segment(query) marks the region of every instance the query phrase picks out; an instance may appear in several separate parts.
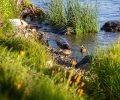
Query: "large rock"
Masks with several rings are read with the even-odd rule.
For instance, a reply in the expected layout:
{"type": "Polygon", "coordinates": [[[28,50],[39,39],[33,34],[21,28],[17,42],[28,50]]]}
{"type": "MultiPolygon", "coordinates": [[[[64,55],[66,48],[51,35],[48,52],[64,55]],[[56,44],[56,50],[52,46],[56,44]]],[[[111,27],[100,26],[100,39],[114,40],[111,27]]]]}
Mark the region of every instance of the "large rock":
{"type": "Polygon", "coordinates": [[[24,7],[22,13],[21,11],[22,14],[22,18],[24,19],[28,19],[29,17],[31,21],[36,20],[43,20],[45,16],[45,14],[43,10],[43,9],[40,8],[34,5],[30,4],[28,7],[24,7]]]}
{"type": "Polygon", "coordinates": [[[91,56],[88,55],[86,56],[79,62],[75,65],[75,68],[79,68],[84,70],[88,70],[90,67],[91,60],[91,56]]]}
{"type": "Polygon", "coordinates": [[[120,32],[120,21],[118,20],[119,21],[116,20],[114,21],[109,21],[105,23],[101,29],[102,30],[106,31],[107,32],[120,32]]]}
{"type": "Polygon", "coordinates": [[[59,36],[58,38],[57,36],[55,40],[57,44],[61,49],[70,49],[70,46],[66,39],[59,36]]]}
{"type": "Polygon", "coordinates": [[[14,25],[12,26],[18,27],[23,26],[21,27],[25,27],[24,28],[28,26],[28,23],[23,20],[19,19],[9,19],[9,21],[14,25]]]}

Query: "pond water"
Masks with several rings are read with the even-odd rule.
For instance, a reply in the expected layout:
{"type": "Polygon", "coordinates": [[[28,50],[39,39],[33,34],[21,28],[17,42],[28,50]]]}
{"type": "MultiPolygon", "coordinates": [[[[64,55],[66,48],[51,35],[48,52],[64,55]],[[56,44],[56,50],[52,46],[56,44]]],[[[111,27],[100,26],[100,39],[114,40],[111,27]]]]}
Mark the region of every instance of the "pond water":
{"type": "MultiPolygon", "coordinates": [[[[90,35],[85,38],[80,39],[79,37],[71,36],[62,36],[67,39],[70,44],[72,48],[71,48],[73,52],[73,58],[77,59],[75,60],[80,60],[81,58],[80,50],[80,46],[83,45],[88,49],[89,53],[90,54],[94,54],[94,52],[97,45],[100,48],[104,48],[108,47],[116,41],[116,40],[120,35],[120,34],[116,33],[110,33],[101,31],[96,34],[92,35],[90,35]]],[[[120,20],[120,0],[98,0],[99,14],[99,20],[100,28],[106,21],[111,20],[120,20]]],[[[31,0],[34,4],[43,8],[44,9],[46,9],[46,4],[51,2],[49,1],[51,0],[31,0]]],[[[55,48],[57,46],[55,45],[53,41],[52,44],[55,48]]],[[[93,1],[94,4],[95,0],[94,0],[90,0],[93,1]]],[[[49,33],[51,33],[50,30],[49,33]]]]}

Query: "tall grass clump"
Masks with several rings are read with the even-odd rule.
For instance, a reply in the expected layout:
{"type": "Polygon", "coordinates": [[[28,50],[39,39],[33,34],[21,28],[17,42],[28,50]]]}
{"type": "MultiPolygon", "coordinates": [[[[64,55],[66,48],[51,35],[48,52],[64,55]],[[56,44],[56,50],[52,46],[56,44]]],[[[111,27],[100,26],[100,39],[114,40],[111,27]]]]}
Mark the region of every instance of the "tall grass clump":
{"type": "Polygon", "coordinates": [[[97,2],[93,5],[91,2],[75,0],[62,0],[62,3],[61,0],[52,0],[55,1],[51,3],[49,11],[48,11],[50,16],[52,16],[48,18],[52,19],[51,22],[52,22],[56,25],[57,23],[58,25],[62,23],[60,22],[65,22],[67,23],[63,25],[67,25],[69,27],[73,27],[74,31],[77,35],[81,35],[81,34],[85,33],[84,35],[88,33],[94,33],[98,32],[98,18],[97,14],[98,16],[97,6],[97,2]],[[56,9],[60,9],[61,10],[56,10],[56,9]],[[61,21],[61,19],[63,20],[65,21],[61,21]],[[65,19],[67,20],[64,20],[65,19]]]}
{"type": "Polygon", "coordinates": [[[25,52],[25,59],[26,59],[25,63],[29,65],[29,67],[31,66],[33,68],[41,69],[46,67],[46,62],[49,60],[51,60],[51,57],[48,55],[46,49],[45,51],[45,46],[40,44],[33,40],[31,40],[24,38],[16,38],[10,37],[12,38],[8,37],[2,36],[0,38],[0,45],[1,45],[9,50],[13,51],[18,52],[22,51],[25,52]]]}
{"type": "Polygon", "coordinates": [[[17,54],[15,51],[14,53],[1,46],[0,47],[0,52],[1,50],[0,57],[0,84],[1,88],[0,90],[0,94],[3,95],[5,94],[7,98],[7,96],[12,100],[16,100],[14,99],[21,100],[23,94],[24,86],[26,86],[28,82],[29,81],[25,79],[28,79],[28,72],[27,74],[28,70],[22,65],[22,63],[15,58],[17,58],[17,54]]]}
{"type": "Polygon", "coordinates": [[[80,9],[81,6],[79,0],[67,0],[66,12],[67,16],[67,25],[73,27],[76,34],[79,30],[79,33],[81,31],[80,29],[81,25],[80,27],[81,24],[80,21],[81,23],[80,18],[80,13],[81,7],[80,9]]]}
{"type": "Polygon", "coordinates": [[[92,70],[93,72],[96,76],[95,82],[97,87],[95,88],[99,90],[95,91],[99,94],[99,93],[103,93],[104,94],[106,99],[113,100],[118,100],[120,97],[120,83],[119,85],[120,81],[120,47],[119,45],[115,45],[110,49],[106,51],[108,52],[101,52],[96,56],[95,57],[93,60],[93,62],[92,66],[93,66],[92,70]]]}
{"type": "Polygon", "coordinates": [[[51,0],[51,2],[48,6],[48,20],[54,25],[59,25],[57,26],[61,25],[65,25],[66,23],[66,16],[65,12],[64,1],[62,0],[51,0]]]}
{"type": "Polygon", "coordinates": [[[2,15],[4,19],[13,18],[17,16],[16,3],[15,5],[14,0],[0,0],[0,12],[2,15]]]}
{"type": "Polygon", "coordinates": [[[14,1],[15,0],[0,0],[0,14],[2,17],[1,21],[2,20],[3,21],[2,26],[2,32],[4,33],[8,33],[8,32],[12,33],[14,29],[10,22],[9,23],[8,19],[17,17],[18,15],[18,11],[16,9],[16,5],[14,1]]]}
{"type": "Polygon", "coordinates": [[[67,5],[67,9],[66,7],[68,22],[68,26],[72,25],[76,34],[79,35],[81,35],[81,33],[86,33],[84,34],[90,33],[94,33],[98,32],[98,25],[97,10],[97,1],[95,5],[91,5],[93,4],[85,1],[81,2],[78,1],[80,0],[68,0],[67,5]]]}

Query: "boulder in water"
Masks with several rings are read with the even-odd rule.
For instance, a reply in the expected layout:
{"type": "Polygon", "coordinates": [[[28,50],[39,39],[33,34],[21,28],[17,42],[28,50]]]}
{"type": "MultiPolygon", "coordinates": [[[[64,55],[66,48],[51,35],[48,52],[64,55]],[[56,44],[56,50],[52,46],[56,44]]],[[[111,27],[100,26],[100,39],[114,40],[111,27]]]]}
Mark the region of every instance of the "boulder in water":
{"type": "Polygon", "coordinates": [[[57,36],[55,40],[57,44],[61,49],[70,49],[70,46],[68,42],[63,38],[59,36],[58,38],[57,36]]]}
{"type": "Polygon", "coordinates": [[[105,23],[101,29],[102,30],[106,31],[107,32],[120,32],[120,20],[116,20],[114,21],[109,21],[105,23]]]}
{"type": "Polygon", "coordinates": [[[90,66],[91,60],[91,56],[88,55],[86,56],[79,62],[75,65],[75,68],[79,68],[84,70],[88,70],[90,66]]]}

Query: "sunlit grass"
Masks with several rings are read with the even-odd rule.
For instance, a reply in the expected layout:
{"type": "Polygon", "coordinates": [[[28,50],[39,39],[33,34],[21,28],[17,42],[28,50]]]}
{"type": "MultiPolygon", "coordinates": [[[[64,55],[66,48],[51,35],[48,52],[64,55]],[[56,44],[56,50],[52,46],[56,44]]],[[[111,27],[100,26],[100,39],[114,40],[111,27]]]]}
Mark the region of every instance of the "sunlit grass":
{"type": "Polygon", "coordinates": [[[8,38],[4,36],[1,36],[0,39],[0,45],[4,46],[4,47],[8,48],[8,50],[17,51],[15,52],[25,51],[27,60],[26,59],[26,63],[30,64],[31,67],[33,67],[33,66],[38,69],[41,68],[45,68],[46,64],[46,61],[51,59],[50,55],[49,57],[45,49],[45,46],[40,44],[33,40],[31,40],[24,38],[15,38],[11,37],[10,39],[10,37],[8,38]]]}
{"type": "Polygon", "coordinates": [[[0,0],[0,14],[2,18],[3,23],[2,24],[2,28],[1,26],[2,33],[12,33],[13,31],[13,27],[9,21],[8,20],[8,19],[17,17],[18,15],[18,11],[16,10],[16,6],[14,0],[0,0]]]}
{"type": "Polygon", "coordinates": [[[98,52],[100,53],[96,56],[95,57],[93,60],[93,65],[92,63],[93,69],[94,70],[92,70],[96,76],[96,80],[95,80],[97,87],[95,88],[99,90],[95,91],[99,94],[100,93],[99,91],[104,94],[106,99],[116,100],[119,99],[120,95],[119,90],[120,92],[120,84],[119,86],[120,80],[120,72],[119,74],[120,70],[120,46],[118,45],[113,45],[115,46],[111,46],[113,47],[109,49],[105,52],[104,51],[102,52],[98,52]]]}

